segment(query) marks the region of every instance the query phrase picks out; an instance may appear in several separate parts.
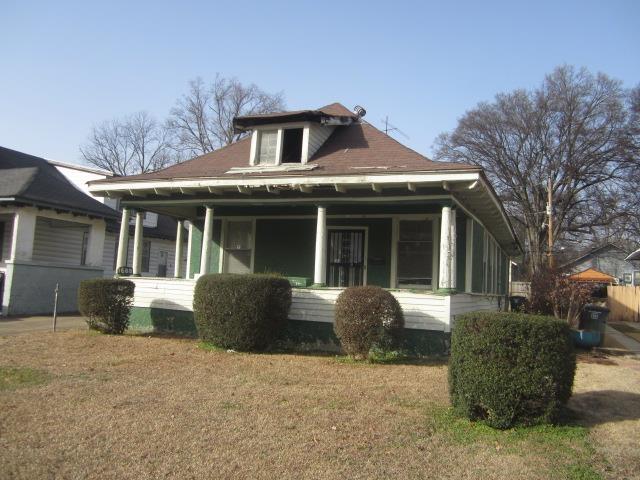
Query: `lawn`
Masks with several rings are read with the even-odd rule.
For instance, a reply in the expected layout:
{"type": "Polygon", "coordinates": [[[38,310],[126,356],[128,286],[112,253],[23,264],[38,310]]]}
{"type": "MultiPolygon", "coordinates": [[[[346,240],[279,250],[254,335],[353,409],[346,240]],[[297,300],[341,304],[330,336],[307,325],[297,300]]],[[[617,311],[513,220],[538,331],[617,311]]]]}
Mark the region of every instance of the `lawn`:
{"type": "Polygon", "coordinates": [[[196,341],[136,336],[116,337],[77,332],[36,333],[0,338],[0,477],[5,478],[388,478],[589,479],[604,478],[640,478],[640,361],[620,358],[606,360],[587,358],[579,363],[575,393],[571,404],[576,416],[568,426],[521,429],[500,432],[453,417],[447,408],[447,363],[434,361],[420,364],[358,364],[324,356],[238,354],[200,348],[196,341]]]}

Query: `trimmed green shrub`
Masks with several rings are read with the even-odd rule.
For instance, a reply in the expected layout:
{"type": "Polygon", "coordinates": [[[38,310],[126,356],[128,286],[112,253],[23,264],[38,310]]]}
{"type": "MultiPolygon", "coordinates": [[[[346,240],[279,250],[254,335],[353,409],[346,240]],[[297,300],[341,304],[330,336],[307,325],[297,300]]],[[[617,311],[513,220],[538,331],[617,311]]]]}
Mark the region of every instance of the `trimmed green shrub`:
{"type": "Polygon", "coordinates": [[[348,355],[358,358],[365,358],[374,344],[388,351],[398,345],[404,326],[404,319],[402,310],[396,298],[389,292],[379,287],[371,286],[348,287],[338,296],[335,307],[335,315],[334,330],[341,343],[343,349],[348,355]]]}
{"type": "Polygon", "coordinates": [[[472,420],[482,420],[492,427],[504,429],[517,424],[526,425],[556,422],[562,406],[566,403],[571,395],[576,365],[576,361],[570,334],[570,328],[567,323],[551,317],[517,313],[473,312],[457,317],[452,333],[451,356],[449,364],[449,384],[451,401],[456,412],[472,420]]]}
{"type": "Polygon", "coordinates": [[[90,329],[109,334],[122,334],[128,328],[130,311],[133,299],[135,285],[132,281],[121,279],[93,279],[80,282],[78,293],[78,307],[81,314],[85,317],[90,329]]]}
{"type": "Polygon", "coordinates": [[[242,351],[262,350],[272,345],[285,329],[289,310],[291,305],[291,285],[286,278],[274,275],[254,274],[211,274],[200,277],[196,284],[194,295],[194,316],[198,334],[201,340],[212,343],[220,347],[242,351]]]}

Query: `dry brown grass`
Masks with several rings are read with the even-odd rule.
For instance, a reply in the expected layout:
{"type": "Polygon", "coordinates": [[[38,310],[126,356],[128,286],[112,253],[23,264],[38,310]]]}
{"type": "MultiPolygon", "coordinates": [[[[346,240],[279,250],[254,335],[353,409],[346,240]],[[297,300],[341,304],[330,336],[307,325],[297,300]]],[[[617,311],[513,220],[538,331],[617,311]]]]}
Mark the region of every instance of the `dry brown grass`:
{"type": "MultiPolygon", "coordinates": [[[[627,469],[631,477],[639,472],[618,463],[637,462],[640,409],[632,419],[627,412],[620,421],[591,418],[595,434],[606,460],[578,438],[575,448],[564,445],[556,451],[546,434],[534,432],[511,440],[510,433],[486,435],[472,425],[449,431],[446,422],[438,421],[447,404],[446,365],[371,365],[340,363],[331,357],[288,355],[254,355],[203,351],[194,341],[130,336],[113,337],[82,332],[38,333],[0,338],[0,366],[30,368],[48,372],[49,382],[0,392],[0,477],[11,478],[438,478],[568,478],[588,460],[596,469],[607,468],[612,475],[627,469]]],[[[613,389],[636,394],[625,399],[625,408],[636,408],[640,382],[640,362],[616,359],[619,365],[580,364],[577,389],[579,393],[613,389]],[[610,384],[616,376],[625,377],[626,383],[610,384]]],[[[597,401],[600,409],[609,409],[607,397],[576,396],[579,402],[597,401]]]]}

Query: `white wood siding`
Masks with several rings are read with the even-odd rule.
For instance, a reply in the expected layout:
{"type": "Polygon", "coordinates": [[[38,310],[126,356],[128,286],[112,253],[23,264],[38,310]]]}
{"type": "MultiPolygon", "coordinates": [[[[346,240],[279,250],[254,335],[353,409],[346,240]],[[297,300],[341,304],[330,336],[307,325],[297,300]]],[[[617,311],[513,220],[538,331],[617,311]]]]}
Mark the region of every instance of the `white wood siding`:
{"type": "Polygon", "coordinates": [[[335,128],[334,126],[325,126],[312,123],[309,128],[309,139],[308,154],[308,158],[311,159],[312,157],[333,132],[335,128]]]}
{"type": "Polygon", "coordinates": [[[186,311],[192,311],[193,299],[193,294],[196,281],[192,280],[178,279],[180,280],[155,278],[127,278],[136,284],[133,305],[136,307],[148,307],[186,311]]]}
{"type": "Polygon", "coordinates": [[[464,294],[465,293],[451,296],[451,315],[454,317],[461,314],[473,311],[498,311],[501,306],[504,310],[504,297],[492,295],[464,294]]]}
{"type": "Polygon", "coordinates": [[[49,219],[38,217],[36,223],[33,256],[33,261],[52,263],[60,265],[81,265],[81,260],[83,233],[89,230],[88,225],[70,222],[49,219]]]}
{"type": "MultiPolygon", "coordinates": [[[[136,284],[134,306],[159,308],[188,311],[192,311],[193,293],[196,281],[192,280],[185,280],[142,278],[131,278],[136,284]]],[[[405,317],[405,324],[407,328],[428,330],[449,331],[449,297],[429,294],[396,291],[391,293],[400,301],[405,317]]],[[[342,289],[293,289],[293,295],[292,304],[289,319],[333,323],[334,307],[337,296],[341,293],[342,289]]]]}

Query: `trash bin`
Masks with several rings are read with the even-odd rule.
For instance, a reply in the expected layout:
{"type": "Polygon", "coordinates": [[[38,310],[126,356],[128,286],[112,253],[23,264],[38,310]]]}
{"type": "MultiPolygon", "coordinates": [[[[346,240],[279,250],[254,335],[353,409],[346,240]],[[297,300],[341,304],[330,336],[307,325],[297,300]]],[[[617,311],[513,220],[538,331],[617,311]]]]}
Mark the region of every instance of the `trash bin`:
{"type": "Polygon", "coordinates": [[[521,311],[524,309],[524,305],[526,301],[526,297],[522,296],[510,296],[509,298],[511,311],[521,311]]]}
{"type": "Polygon", "coordinates": [[[601,346],[604,341],[606,326],[606,321],[609,313],[609,309],[605,307],[593,304],[587,304],[583,309],[580,321],[579,330],[574,332],[574,339],[577,345],[585,347],[601,346]]]}

